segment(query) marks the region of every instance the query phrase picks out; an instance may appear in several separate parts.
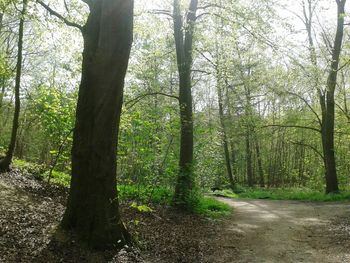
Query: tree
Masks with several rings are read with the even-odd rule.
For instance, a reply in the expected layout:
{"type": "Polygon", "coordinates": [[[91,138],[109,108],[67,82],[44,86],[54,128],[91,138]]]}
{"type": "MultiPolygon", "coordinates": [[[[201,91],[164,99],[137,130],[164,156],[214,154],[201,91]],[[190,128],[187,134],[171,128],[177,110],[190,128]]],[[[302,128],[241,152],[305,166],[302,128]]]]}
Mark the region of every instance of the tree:
{"type": "Polygon", "coordinates": [[[194,187],[193,164],[193,150],[194,146],[193,135],[192,83],[191,76],[191,71],[193,60],[193,40],[196,18],[196,14],[198,6],[198,0],[191,0],[187,15],[186,22],[184,23],[181,11],[179,0],[174,0],[173,11],[174,32],[179,80],[179,104],[180,108],[181,130],[180,155],[179,166],[179,173],[175,191],[174,202],[180,206],[185,205],[194,187]]]}
{"type": "Polygon", "coordinates": [[[322,112],[322,139],[324,150],[324,154],[326,166],[326,193],[339,192],[335,157],[334,133],[335,111],[335,90],[337,83],[337,79],[340,57],[342,46],[344,30],[344,26],[345,6],[346,0],[336,0],[338,9],[337,12],[337,28],[332,53],[331,67],[328,75],[326,92],[321,97],[325,102],[321,102],[322,112]]]}
{"type": "Polygon", "coordinates": [[[9,170],[12,160],[15,148],[17,136],[17,133],[19,125],[20,107],[21,107],[20,96],[21,79],[22,69],[23,46],[24,30],[24,25],[27,6],[28,0],[23,0],[22,5],[21,15],[19,25],[19,33],[17,47],[17,61],[16,66],[15,89],[15,107],[12,128],[10,143],[7,150],[6,155],[0,162],[0,172],[4,172],[9,170]]]}
{"type": "MultiPolygon", "coordinates": [[[[326,89],[320,88],[321,84],[318,77],[315,75],[315,86],[318,93],[321,110],[321,119],[315,111],[315,113],[318,119],[321,129],[321,134],[323,153],[323,157],[325,169],[326,187],[326,193],[339,192],[335,155],[334,134],[335,108],[335,90],[337,83],[337,77],[339,69],[340,56],[342,48],[344,29],[344,24],[345,6],[346,0],[336,0],[337,6],[337,27],[333,47],[332,45],[331,56],[332,58],[326,85],[326,89]]],[[[312,0],[308,0],[308,5],[303,4],[304,17],[303,21],[307,30],[309,46],[310,60],[313,66],[316,68],[318,67],[317,57],[314,42],[312,35],[312,23],[313,9],[312,0]]]]}
{"type": "Polygon", "coordinates": [[[67,206],[61,225],[64,230],[70,230],[76,233],[80,239],[91,247],[101,249],[111,246],[122,246],[130,242],[130,237],[120,217],[116,186],[116,147],[118,143],[118,134],[123,97],[124,82],[130,54],[133,34],[133,0],[103,0],[89,1],[83,1],[89,5],[90,12],[86,23],[83,27],[67,20],[43,3],[38,2],[52,14],[62,19],[66,24],[79,28],[83,34],[84,44],[81,81],[79,89],[75,128],[73,137],[72,158],[72,177],[70,191],[67,206]]]}

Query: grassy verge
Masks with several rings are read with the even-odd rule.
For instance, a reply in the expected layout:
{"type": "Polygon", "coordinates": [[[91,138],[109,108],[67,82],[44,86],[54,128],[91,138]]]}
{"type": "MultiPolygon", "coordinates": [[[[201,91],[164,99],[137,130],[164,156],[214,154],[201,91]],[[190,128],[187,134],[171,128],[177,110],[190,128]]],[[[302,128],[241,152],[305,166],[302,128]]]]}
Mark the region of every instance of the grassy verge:
{"type": "Polygon", "coordinates": [[[260,189],[248,188],[239,193],[235,193],[230,190],[215,191],[213,194],[232,198],[244,198],[259,199],[282,200],[293,200],[316,201],[320,201],[325,202],[350,200],[350,192],[348,191],[341,192],[337,194],[325,194],[325,193],[308,189],[293,188],[291,189],[260,189]]]}

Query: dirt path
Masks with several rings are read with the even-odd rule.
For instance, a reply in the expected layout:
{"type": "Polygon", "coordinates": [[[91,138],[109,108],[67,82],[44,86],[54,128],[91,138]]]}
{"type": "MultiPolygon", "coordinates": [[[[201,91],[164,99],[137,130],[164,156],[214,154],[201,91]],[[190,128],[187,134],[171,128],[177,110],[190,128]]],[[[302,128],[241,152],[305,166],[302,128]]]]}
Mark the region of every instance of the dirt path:
{"type": "Polygon", "coordinates": [[[218,241],[221,245],[216,255],[213,255],[213,262],[264,263],[290,263],[288,262],[327,263],[350,262],[349,235],[350,231],[341,227],[340,223],[335,223],[338,219],[350,217],[350,203],[319,203],[288,201],[254,200],[234,200],[222,198],[218,199],[234,207],[235,211],[233,216],[225,222],[225,228],[222,232],[222,236],[218,237],[218,241]]]}

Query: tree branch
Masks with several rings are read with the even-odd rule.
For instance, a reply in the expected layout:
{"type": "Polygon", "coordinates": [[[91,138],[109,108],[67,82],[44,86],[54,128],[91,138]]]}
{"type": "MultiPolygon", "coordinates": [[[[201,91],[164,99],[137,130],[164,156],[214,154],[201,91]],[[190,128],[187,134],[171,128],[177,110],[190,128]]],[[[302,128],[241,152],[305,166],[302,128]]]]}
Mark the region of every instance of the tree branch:
{"type": "Polygon", "coordinates": [[[298,94],[293,92],[288,92],[286,93],[297,97],[304,102],[307,106],[312,112],[316,117],[320,126],[322,126],[322,122],[321,119],[318,114],[309,103],[305,98],[298,94]]]}
{"type": "Polygon", "coordinates": [[[295,128],[306,129],[318,132],[319,133],[323,132],[319,129],[311,127],[306,126],[294,125],[286,125],[274,124],[270,124],[272,125],[267,125],[260,127],[263,128],[273,127],[288,128],[295,128]]]}
{"type": "Polygon", "coordinates": [[[83,26],[80,25],[76,23],[70,21],[57,12],[51,8],[46,4],[40,0],[35,1],[38,3],[47,10],[50,14],[51,15],[56,17],[63,21],[66,25],[77,28],[82,32],[83,32],[83,26]]]}
{"type": "Polygon", "coordinates": [[[129,101],[125,102],[125,106],[129,109],[136,105],[136,104],[144,98],[148,96],[152,96],[159,95],[165,96],[171,98],[175,98],[173,99],[179,100],[179,97],[175,95],[168,94],[160,92],[152,92],[154,93],[149,93],[140,95],[133,99],[129,101]],[[131,106],[127,106],[130,104],[131,104],[131,106]]]}
{"type": "Polygon", "coordinates": [[[315,147],[311,145],[303,143],[304,142],[300,142],[288,141],[291,143],[297,145],[308,147],[314,151],[319,157],[321,157],[322,160],[324,160],[324,157],[322,153],[315,147]]]}

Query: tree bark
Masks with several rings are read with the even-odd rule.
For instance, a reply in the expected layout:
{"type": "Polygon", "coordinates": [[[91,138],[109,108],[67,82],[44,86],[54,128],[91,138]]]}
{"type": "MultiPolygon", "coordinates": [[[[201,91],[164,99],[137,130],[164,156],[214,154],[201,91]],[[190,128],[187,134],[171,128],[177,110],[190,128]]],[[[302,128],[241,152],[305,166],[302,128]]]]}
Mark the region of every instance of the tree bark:
{"type": "MultiPolygon", "coordinates": [[[[344,30],[344,22],[345,6],[346,0],[336,0],[337,6],[337,27],[336,34],[332,51],[332,61],[327,83],[327,87],[325,91],[319,88],[320,84],[318,79],[316,76],[315,85],[318,93],[321,110],[321,118],[320,122],[321,130],[321,137],[324,160],[326,187],[326,193],[339,192],[335,157],[334,144],[334,131],[335,109],[335,102],[334,95],[337,81],[337,77],[339,65],[339,62],[342,46],[344,30]]],[[[314,67],[318,66],[316,53],[312,35],[312,1],[308,0],[308,7],[304,6],[304,23],[307,29],[311,62],[314,67]]]]}
{"type": "Polygon", "coordinates": [[[129,60],[133,31],[133,0],[97,0],[90,3],[90,13],[86,24],[83,29],[84,46],[82,68],[82,77],[79,92],[72,151],[72,177],[69,197],[66,210],[61,225],[64,230],[71,230],[76,233],[79,238],[91,248],[103,249],[112,246],[120,247],[130,242],[130,237],[120,217],[116,186],[116,147],[118,143],[118,134],[123,97],[124,81],[129,60]]]}
{"type": "Polygon", "coordinates": [[[6,155],[0,162],[0,173],[8,171],[12,162],[14,152],[16,143],[18,127],[19,127],[19,118],[21,105],[20,98],[21,76],[22,72],[23,54],[23,49],[24,27],[25,17],[27,6],[28,0],[23,0],[20,20],[19,23],[19,32],[17,50],[16,76],[15,79],[15,105],[13,121],[11,134],[10,143],[7,150],[6,155]]]}
{"type": "Polygon", "coordinates": [[[225,159],[227,174],[230,184],[232,190],[234,191],[235,189],[235,182],[232,170],[228,142],[226,130],[225,119],[223,105],[223,98],[222,91],[220,86],[220,82],[219,80],[217,84],[218,100],[219,110],[219,114],[221,129],[221,134],[223,147],[224,151],[225,159]]]}
{"type": "Polygon", "coordinates": [[[328,78],[327,82],[326,97],[326,112],[323,120],[322,127],[322,132],[323,142],[325,146],[324,149],[325,149],[324,154],[326,166],[326,193],[339,192],[335,157],[334,142],[335,104],[334,94],[337,82],[337,77],[338,73],[339,63],[342,46],[344,31],[344,26],[345,6],[346,0],[337,0],[338,11],[337,13],[338,17],[336,34],[332,51],[332,60],[331,67],[328,78]]]}
{"type": "Polygon", "coordinates": [[[247,172],[246,170],[247,178],[247,182],[249,187],[251,187],[254,185],[253,176],[252,159],[251,143],[250,134],[250,130],[247,129],[246,134],[246,166],[247,172]]]}
{"type": "Polygon", "coordinates": [[[191,0],[189,9],[187,15],[186,23],[183,22],[179,0],[174,0],[174,9],[173,13],[174,25],[174,33],[176,49],[177,62],[179,77],[179,104],[180,108],[181,130],[180,149],[179,172],[175,190],[174,200],[174,204],[180,206],[186,206],[188,200],[194,187],[193,162],[193,120],[192,97],[192,92],[191,69],[193,60],[192,56],[193,36],[196,19],[196,15],[198,4],[198,0],[191,0]]]}
{"type": "Polygon", "coordinates": [[[259,180],[260,187],[265,187],[264,171],[263,166],[261,155],[260,146],[259,141],[255,132],[254,130],[254,133],[255,145],[257,160],[258,164],[258,168],[259,180]]]}

